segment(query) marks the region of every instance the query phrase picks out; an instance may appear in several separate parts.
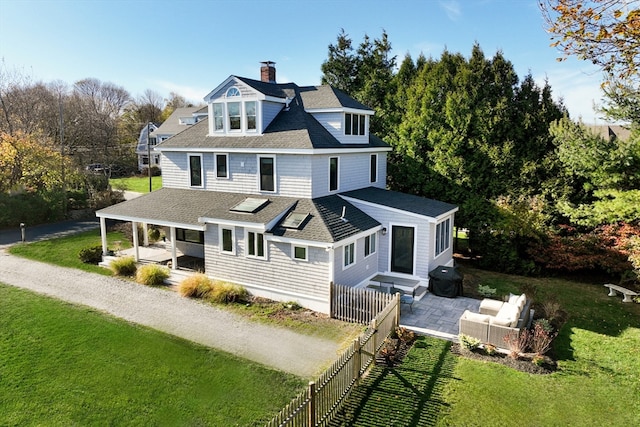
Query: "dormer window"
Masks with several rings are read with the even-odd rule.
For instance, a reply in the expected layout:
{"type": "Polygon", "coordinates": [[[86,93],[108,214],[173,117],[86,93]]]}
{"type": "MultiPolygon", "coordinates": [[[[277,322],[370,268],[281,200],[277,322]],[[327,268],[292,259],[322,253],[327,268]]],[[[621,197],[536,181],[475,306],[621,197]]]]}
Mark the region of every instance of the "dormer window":
{"type": "Polygon", "coordinates": [[[345,113],[345,135],[365,135],[366,125],[366,115],[361,114],[345,113]]]}
{"type": "Polygon", "coordinates": [[[250,100],[243,101],[243,96],[240,90],[236,87],[231,87],[226,91],[225,96],[218,99],[222,102],[214,102],[211,107],[212,121],[210,125],[210,131],[214,133],[231,134],[241,135],[250,133],[255,134],[260,126],[258,101],[250,100]]]}

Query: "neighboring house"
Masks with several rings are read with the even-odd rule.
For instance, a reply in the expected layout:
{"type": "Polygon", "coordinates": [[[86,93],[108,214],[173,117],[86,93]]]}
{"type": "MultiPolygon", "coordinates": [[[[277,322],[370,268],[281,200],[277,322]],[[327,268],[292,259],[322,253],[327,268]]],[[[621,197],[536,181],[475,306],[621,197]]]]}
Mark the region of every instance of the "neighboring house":
{"type": "Polygon", "coordinates": [[[232,75],[205,97],[209,116],[154,147],[162,154],[163,188],[138,198],[97,211],[106,255],[106,218],[164,226],[172,249],[173,269],[179,253],[204,258],[205,273],[213,278],[242,284],[255,295],[283,301],[294,301],[320,312],[329,313],[330,282],[351,286],[367,285],[373,279],[408,284],[412,287],[427,286],[430,271],[439,265],[452,265],[452,234],[456,206],[438,201],[386,190],[387,156],[391,147],[368,131],[373,111],[331,86],[301,86],[275,83],[275,67],[270,62],[262,64],[260,81],[232,75]]]}
{"type": "MultiPolygon", "coordinates": [[[[149,159],[148,144],[151,148],[156,145],[156,140],[150,136],[154,131],[158,129],[158,125],[152,122],[150,122],[141,129],[136,149],[136,153],[138,160],[138,170],[141,170],[145,168],[149,165],[149,159]]],[[[152,153],[152,165],[154,164],[159,165],[159,159],[160,153],[152,153]]]]}
{"type": "Polygon", "coordinates": [[[149,151],[151,151],[151,165],[161,168],[161,153],[153,150],[156,145],[183,131],[187,127],[196,123],[200,120],[207,117],[207,107],[186,107],[182,108],[177,108],[159,127],[151,122],[149,126],[151,131],[147,140],[147,125],[141,131],[136,151],[138,158],[138,169],[141,170],[145,168],[149,165],[149,151]],[[147,141],[149,142],[150,150],[148,150],[147,141]]]}
{"type": "Polygon", "coordinates": [[[605,124],[603,125],[585,125],[594,134],[599,136],[608,141],[615,139],[622,141],[626,141],[630,138],[631,132],[629,129],[624,127],[620,125],[605,124]]]}

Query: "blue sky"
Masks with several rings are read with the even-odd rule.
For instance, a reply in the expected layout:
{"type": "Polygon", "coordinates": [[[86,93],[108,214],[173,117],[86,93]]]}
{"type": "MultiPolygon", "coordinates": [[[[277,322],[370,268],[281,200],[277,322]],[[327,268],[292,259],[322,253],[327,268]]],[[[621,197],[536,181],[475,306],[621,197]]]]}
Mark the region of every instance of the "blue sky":
{"type": "Polygon", "coordinates": [[[469,56],[474,42],[478,42],[487,57],[492,57],[498,49],[512,62],[521,80],[529,71],[539,83],[548,78],[555,96],[563,98],[573,118],[581,117],[587,123],[602,122],[591,106],[600,100],[600,72],[589,63],[571,58],[564,62],[557,62],[558,52],[550,46],[549,35],[545,32],[542,17],[535,0],[407,0],[403,1],[353,0],[296,1],[292,0],[201,0],[171,1],[127,0],[0,0],[0,57],[8,70],[16,69],[45,82],[60,80],[70,84],[82,78],[93,77],[122,86],[136,97],[149,88],[166,97],[172,90],[197,102],[231,74],[259,79],[259,61],[276,61],[277,82],[294,82],[300,85],[320,84],[322,62],[327,58],[328,48],[343,28],[357,46],[366,34],[375,39],[386,29],[399,64],[407,52],[415,59],[421,52],[437,59],[444,49],[469,56]]]}

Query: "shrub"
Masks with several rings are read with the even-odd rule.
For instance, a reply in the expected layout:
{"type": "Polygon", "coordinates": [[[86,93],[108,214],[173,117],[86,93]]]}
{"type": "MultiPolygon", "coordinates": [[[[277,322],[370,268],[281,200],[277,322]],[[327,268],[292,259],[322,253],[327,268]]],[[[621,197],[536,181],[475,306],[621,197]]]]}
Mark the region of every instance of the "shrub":
{"type": "Polygon", "coordinates": [[[553,326],[549,320],[545,318],[539,318],[541,319],[536,319],[533,323],[535,329],[539,324],[541,328],[548,333],[552,333],[554,331],[554,327],[553,326]]]}
{"type": "Polygon", "coordinates": [[[534,301],[536,300],[538,289],[536,284],[534,283],[525,283],[520,285],[520,289],[522,293],[524,293],[529,300],[534,301]]]}
{"type": "Polygon", "coordinates": [[[469,336],[464,334],[460,334],[459,337],[459,341],[463,349],[465,349],[471,351],[477,348],[478,348],[481,343],[481,340],[469,336]]]}
{"type": "Polygon", "coordinates": [[[530,334],[528,330],[519,331],[513,331],[504,337],[504,341],[510,351],[509,356],[514,359],[518,359],[521,354],[526,350],[529,345],[530,339],[530,334]]]}
{"type": "Polygon", "coordinates": [[[235,302],[246,301],[249,295],[246,289],[239,285],[226,282],[216,282],[209,296],[211,301],[219,303],[231,303],[235,302]]]}
{"type": "Polygon", "coordinates": [[[492,356],[496,354],[497,353],[497,349],[494,345],[490,344],[486,344],[484,347],[485,353],[490,356],[492,356]]]}
{"type": "MultiPolygon", "coordinates": [[[[129,242],[133,244],[133,232],[131,223],[124,222],[122,223],[116,224],[113,228],[114,231],[118,231],[122,233],[126,237],[129,242]]],[[[141,245],[144,240],[144,229],[141,224],[138,224],[137,231],[138,237],[138,241],[141,245]]]]}
{"type": "Polygon", "coordinates": [[[393,341],[388,338],[386,338],[379,352],[380,356],[384,358],[386,364],[390,366],[395,362],[397,355],[398,351],[398,347],[393,341]]]}
{"type": "Polygon", "coordinates": [[[407,344],[411,344],[416,338],[416,336],[414,332],[406,328],[403,327],[399,327],[395,329],[394,334],[399,340],[407,344]]]}
{"type": "Polygon", "coordinates": [[[207,298],[211,292],[214,285],[212,280],[204,274],[198,273],[183,280],[178,286],[178,290],[181,295],[185,297],[203,298],[207,298]]]}
{"type": "Polygon", "coordinates": [[[541,304],[541,308],[545,316],[549,321],[551,323],[561,318],[562,317],[562,313],[560,304],[554,298],[543,301],[541,304]]]}
{"type": "Polygon", "coordinates": [[[159,229],[155,227],[151,227],[148,231],[148,235],[149,239],[151,242],[155,242],[159,240],[161,235],[160,231],[159,229]]]}
{"type": "Polygon", "coordinates": [[[114,260],[110,263],[110,268],[116,275],[121,276],[132,276],[136,271],[136,262],[134,257],[130,256],[118,258],[114,260]]]}
{"type": "Polygon", "coordinates": [[[102,245],[97,245],[99,246],[94,246],[85,248],[79,251],[78,256],[83,263],[92,264],[96,265],[102,261],[102,245]]]}
{"type": "Polygon", "coordinates": [[[164,280],[170,276],[170,270],[166,267],[155,264],[149,264],[141,266],[138,270],[136,274],[136,282],[148,286],[159,286],[164,284],[164,280]]]}
{"type": "Polygon", "coordinates": [[[533,364],[537,366],[541,366],[543,365],[545,360],[543,356],[536,354],[531,360],[533,364]]]}
{"type": "Polygon", "coordinates": [[[496,288],[491,288],[490,286],[486,285],[478,285],[478,292],[481,296],[489,298],[495,296],[496,292],[496,288]]]}
{"type": "MultiPolygon", "coordinates": [[[[151,168],[151,176],[161,176],[161,170],[158,166],[152,165],[151,168]]],[[[147,176],[149,175],[149,171],[148,167],[145,167],[141,169],[141,171],[140,175],[143,176],[147,176]]]]}
{"type": "Polygon", "coordinates": [[[530,338],[531,347],[533,351],[536,355],[541,356],[549,350],[552,341],[556,335],[555,333],[550,333],[546,331],[541,323],[536,323],[530,338]]]}

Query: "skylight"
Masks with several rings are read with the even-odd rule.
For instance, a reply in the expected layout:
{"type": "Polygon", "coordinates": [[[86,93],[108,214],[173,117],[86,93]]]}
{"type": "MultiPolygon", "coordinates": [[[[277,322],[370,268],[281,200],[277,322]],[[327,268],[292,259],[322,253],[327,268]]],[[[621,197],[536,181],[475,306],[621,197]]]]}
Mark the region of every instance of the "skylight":
{"type": "Polygon", "coordinates": [[[229,210],[236,212],[249,213],[254,213],[268,203],[269,199],[255,198],[246,198],[246,199],[233,207],[229,210]]]}
{"type": "Polygon", "coordinates": [[[309,215],[308,213],[301,213],[291,212],[285,219],[281,225],[286,228],[299,229],[309,215]]]}

